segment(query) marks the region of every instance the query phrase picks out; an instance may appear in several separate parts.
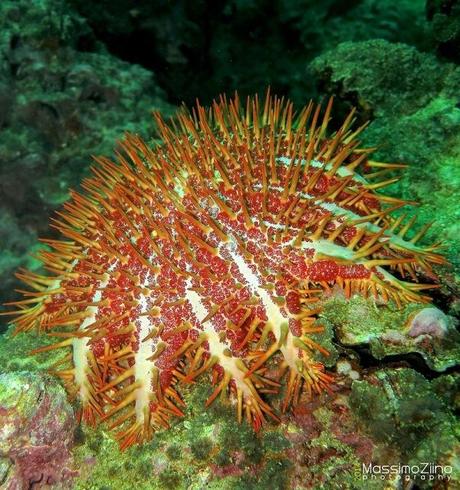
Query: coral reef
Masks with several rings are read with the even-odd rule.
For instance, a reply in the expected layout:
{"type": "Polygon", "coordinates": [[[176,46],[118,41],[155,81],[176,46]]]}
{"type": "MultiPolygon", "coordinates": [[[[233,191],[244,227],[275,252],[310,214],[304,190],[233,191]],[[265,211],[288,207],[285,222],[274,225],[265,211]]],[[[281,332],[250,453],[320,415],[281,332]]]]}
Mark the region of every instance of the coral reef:
{"type": "Polygon", "coordinates": [[[115,139],[128,129],[147,134],[146,128],[152,124],[149,109],[163,109],[166,114],[170,107],[163,101],[164,94],[156,85],[154,75],[138,66],[124,63],[105,52],[81,52],[79,47],[91,38],[91,32],[84,19],[66,8],[63,2],[55,0],[42,0],[33,2],[21,1],[2,1],[0,5],[0,50],[3,54],[0,60],[0,161],[1,182],[0,227],[2,251],[0,262],[0,275],[2,283],[1,303],[10,297],[10,292],[17,284],[12,273],[18,266],[37,267],[39,263],[27,257],[27,253],[36,249],[37,237],[44,234],[49,214],[67,199],[69,187],[78,187],[88,168],[88,154],[112,152],[115,139]]]}
{"type": "Polygon", "coordinates": [[[84,0],[71,0],[71,5],[86,19],[99,39],[103,40],[110,51],[125,60],[140,64],[154,71],[161,86],[169,95],[171,102],[194,104],[197,97],[205,105],[221,93],[232,93],[237,89],[243,96],[263,91],[269,83],[275,92],[287,95],[298,106],[303,105],[308,98],[314,95],[313,79],[305,75],[305,64],[321,53],[336,46],[339,42],[378,38],[409,43],[426,50],[433,45],[430,26],[425,17],[425,0],[360,0],[346,1],[284,0],[277,2],[269,0],[227,0],[219,2],[181,0],[174,3],[139,1],[134,8],[130,0],[100,1],[101,8],[95,9],[84,0]]]}
{"type": "MultiPolygon", "coordinates": [[[[346,298],[340,287],[322,291],[317,323],[325,329],[312,337],[330,356],[314,354],[335,377],[329,392],[310,398],[304,391],[293,408],[282,414],[285,387],[261,395],[281,420],[255,433],[249,424],[237,423],[231,403],[218,397],[208,409],[203,408],[211,392],[206,374],[180,386],[184,417],[170,417],[168,430],[159,430],[150,442],[119,451],[108,421],[93,427],[79,424],[74,432],[78,403],[71,409],[55,380],[42,372],[59,369],[63,349],[46,350],[33,356],[25,355],[56,343],[57,339],[33,332],[13,334],[13,325],[0,338],[0,418],[10,429],[14,420],[24,424],[11,434],[0,429],[0,488],[74,488],[83,490],[244,489],[394,489],[412,485],[389,477],[365,480],[362,465],[415,464],[427,461],[452,468],[451,482],[414,478],[415,489],[459,488],[459,437],[460,384],[457,319],[460,313],[458,211],[460,140],[459,77],[459,0],[280,0],[225,0],[221,2],[179,0],[174,2],[102,0],[97,4],[79,0],[5,0],[0,3],[0,279],[0,302],[17,298],[12,271],[20,265],[41,274],[40,262],[26,253],[50,252],[48,245],[36,241],[37,235],[57,239],[46,230],[49,216],[87,176],[91,154],[112,154],[115,141],[128,129],[152,141],[150,108],[171,115],[171,106],[165,102],[195,104],[196,97],[206,104],[221,93],[262,94],[269,83],[276,93],[289,96],[298,111],[309,98],[319,101],[335,95],[334,116],[329,125],[333,133],[353,106],[358,123],[371,122],[358,136],[364,146],[376,147],[375,160],[408,164],[399,181],[389,185],[385,192],[393,197],[419,201],[419,207],[394,210],[393,215],[417,215],[418,227],[434,222],[420,242],[421,247],[442,240],[451,266],[434,266],[442,287],[431,292],[433,304],[395,305],[356,295],[346,298]],[[28,433],[36,421],[43,431],[28,433]],[[55,436],[56,451],[48,442],[55,436]]],[[[276,380],[280,374],[274,355],[265,374],[276,380]]],[[[388,180],[400,175],[388,168],[388,180]]]]}
{"type": "MultiPolygon", "coordinates": [[[[119,453],[115,440],[106,434],[104,426],[94,428],[83,426],[76,436],[76,445],[73,450],[74,466],[79,472],[71,480],[72,488],[83,490],[106,488],[126,490],[134,486],[142,490],[159,489],[209,488],[223,490],[252,489],[320,488],[345,489],[367,488],[382,489],[398,482],[362,480],[361,464],[381,464],[418,461],[435,455],[440,463],[457,465],[458,425],[451,412],[459,405],[458,396],[460,381],[459,375],[443,375],[430,381],[411,369],[388,366],[384,369],[364,370],[353,360],[353,371],[361,373],[358,380],[352,375],[338,373],[333,394],[307,401],[304,396],[293,412],[283,415],[281,424],[268,426],[255,437],[250,426],[238,424],[229,405],[219,400],[207,410],[202,409],[210,390],[203,380],[183,389],[186,418],[172,420],[170,430],[158,432],[148,445],[135,447],[119,453]],[[409,441],[404,441],[406,430],[412,435],[409,441]],[[386,434],[380,427],[383,423],[386,434]]],[[[38,346],[42,338],[24,335],[38,346]]],[[[336,363],[342,367],[350,361],[348,355],[336,363]]],[[[459,470],[455,469],[451,486],[455,488],[459,470]]],[[[429,483],[418,480],[419,488],[430,488],[429,483]]],[[[43,369],[30,364],[27,369],[43,369]]],[[[0,343],[0,355],[6,345],[0,343]]],[[[3,460],[0,460],[0,476],[3,468],[3,460]]],[[[36,358],[48,357],[43,354],[36,358]]]]}
{"type": "MultiPolygon", "coordinates": [[[[420,52],[413,47],[402,43],[393,43],[379,39],[367,41],[342,43],[332,50],[317,57],[310,65],[313,72],[326,92],[331,91],[348,101],[353,100],[363,112],[373,117],[371,127],[379,122],[379,118],[388,117],[393,122],[398,116],[411,114],[425,107],[434,100],[441,96],[448,100],[455,98],[459,75],[459,68],[455,64],[439,62],[434,55],[420,52]],[[363,69],[363,66],[373,68],[363,69]]],[[[433,124],[419,129],[429,135],[433,128],[433,124]]],[[[435,138],[436,134],[432,134],[432,142],[441,145],[445,143],[435,138]]],[[[407,141],[411,141],[414,133],[406,134],[407,141]]],[[[434,148],[427,147],[423,151],[428,152],[434,148]]],[[[388,151],[386,138],[384,149],[388,151]]],[[[392,145],[398,147],[398,141],[392,145]]],[[[406,145],[400,145],[403,149],[406,145]]],[[[452,133],[456,132],[454,127],[452,133]]]]}
{"type": "Polygon", "coordinates": [[[449,466],[453,477],[452,486],[457,485],[460,466],[460,448],[459,435],[460,425],[441,398],[435,394],[432,382],[427,381],[422,375],[410,369],[384,369],[367,376],[366,380],[353,383],[349,404],[373,440],[384,444],[378,449],[388,454],[391,447],[398,453],[391,456],[404,464],[415,465],[425,461],[435,464],[449,466]]]}
{"type": "Polygon", "coordinates": [[[368,145],[379,145],[376,157],[392,161],[403,161],[409,164],[403,178],[388,189],[391,194],[420,202],[416,214],[423,223],[434,222],[427,238],[442,237],[449,245],[446,251],[448,258],[457,267],[452,271],[446,271],[444,275],[444,300],[453,313],[457,314],[459,291],[458,273],[460,250],[458,241],[460,212],[457,195],[460,184],[460,172],[457,163],[460,153],[460,109],[458,105],[458,88],[460,84],[460,70],[457,65],[439,62],[432,54],[421,53],[407,45],[379,40],[341,44],[335,49],[318,57],[310,66],[325,90],[337,94],[345,107],[357,104],[363,115],[372,116],[372,121],[363,137],[368,145]],[[373,68],[363,70],[363,66],[373,68]]]}
{"type": "MultiPolygon", "coordinates": [[[[341,346],[365,348],[369,350],[368,354],[379,360],[383,359],[388,356],[416,354],[420,354],[431,370],[442,372],[458,364],[460,357],[460,335],[456,329],[457,321],[453,317],[449,317],[436,308],[414,303],[406,306],[402,309],[398,310],[390,306],[385,308],[377,307],[374,302],[356,296],[350,300],[338,295],[325,303],[320,319],[331,323],[337,340],[341,346]]],[[[423,365],[423,361],[418,364],[423,365]]]]}

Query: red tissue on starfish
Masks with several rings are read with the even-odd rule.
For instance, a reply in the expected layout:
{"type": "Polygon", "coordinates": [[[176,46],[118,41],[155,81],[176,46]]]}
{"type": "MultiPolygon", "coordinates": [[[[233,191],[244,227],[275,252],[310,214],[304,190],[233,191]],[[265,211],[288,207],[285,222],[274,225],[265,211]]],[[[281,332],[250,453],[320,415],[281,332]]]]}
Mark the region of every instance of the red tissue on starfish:
{"type": "Polygon", "coordinates": [[[394,210],[409,203],[375,192],[396,179],[378,180],[380,176],[403,165],[370,161],[371,149],[360,148],[357,139],[364,126],[352,130],[354,110],[335,133],[327,134],[332,98],[323,113],[312,101],[295,116],[292,103],[268,95],[262,108],[256,96],[242,108],[237,96],[231,102],[222,97],[208,111],[199,105],[190,113],[182,112],[168,124],[155,114],[161,145],[152,148],[137,136],[127,134],[114,161],[97,157],[92,178],[83,181],[83,193],[71,192],[72,198],[53,222],[66,239],[44,241],[52,251],[42,251],[41,258],[51,275],[20,272],[18,276],[33,290],[24,292],[25,299],[13,303],[17,332],[37,327],[60,341],[37,350],[69,349],[55,372],[64,380],[67,390],[81,402],[84,421],[91,423],[109,419],[123,448],[149,439],[158,427],[167,427],[170,417],[183,415],[178,385],[194,381],[201,373],[210,372],[214,389],[206,404],[227,393],[236,405],[239,420],[245,417],[257,430],[267,417],[278,418],[264,396],[285,383],[284,410],[297,402],[303,389],[311,394],[320,393],[332,380],[314,354],[328,352],[310,337],[323,329],[316,323],[321,293],[335,285],[348,296],[359,294],[397,303],[429,301],[420,291],[434,286],[417,282],[421,274],[433,276],[430,264],[444,262],[434,246],[422,247],[417,244],[427,227],[408,240],[406,236],[414,221],[391,217],[394,210]],[[277,363],[281,376],[274,381],[267,372],[271,363],[277,363]]]}

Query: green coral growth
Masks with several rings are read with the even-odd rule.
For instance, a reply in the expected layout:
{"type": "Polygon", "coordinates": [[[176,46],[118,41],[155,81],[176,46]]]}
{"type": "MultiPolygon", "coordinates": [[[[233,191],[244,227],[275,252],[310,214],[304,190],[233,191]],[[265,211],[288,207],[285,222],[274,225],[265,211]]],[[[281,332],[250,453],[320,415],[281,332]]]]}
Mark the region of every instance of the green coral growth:
{"type": "Polygon", "coordinates": [[[396,453],[394,460],[407,464],[416,464],[426,460],[436,464],[452,465],[458,471],[460,467],[460,461],[458,457],[460,445],[460,426],[443,398],[435,394],[444,378],[431,382],[412,369],[402,368],[398,369],[385,369],[377,372],[365,381],[354,381],[350,398],[350,405],[367,433],[375,440],[381,442],[387,454],[392,447],[396,453]]]}
{"type": "Polygon", "coordinates": [[[157,432],[152,441],[145,445],[132,447],[124,452],[119,452],[115,442],[103,432],[103,428],[91,429],[84,426],[84,442],[76,450],[77,463],[84,469],[75,484],[75,488],[88,490],[104,487],[122,490],[135,487],[141,490],[186,489],[200,490],[204,488],[220,490],[246,488],[265,489],[271,480],[274,486],[268,488],[284,488],[288,477],[289,464],[283,453],[290,445],[279,428],[274,427],[257,436],[248,424],[238,424],[233,408],[226,402],[217,401],[207,409],[203,408],[209,393],[209,386],[200,381],[190,389],[184,389],[184,396],[187,406],[185,419],[174,421],[170,430],[157,432]],[[86,464],[90,459],[91,465],[86,464]]]}
{"type": "Polygon", "coordinates": [[[348,300],[343,297],[338,296],[324,302],[324,309],[321,315],[322,320],[334,327],[336,338],[343,347],[352,347],[369,345],[370,351],[373,357],[379,360],[391,355],[400,355],[417,353],[421,355],[431,369],[441,372],[456,364],[460,356],[460,336],[455,327],[455,323],[453,319],[437,311],[440,316],[441,327],[446,328],[439,337],[431,335],[411,336],[409,332],[411,321],[417,314],[431,305],[411,303],[399,309],[393,303],[378,306],[373,299],[367,299],[360,296],[355,296],[348,300]]]}

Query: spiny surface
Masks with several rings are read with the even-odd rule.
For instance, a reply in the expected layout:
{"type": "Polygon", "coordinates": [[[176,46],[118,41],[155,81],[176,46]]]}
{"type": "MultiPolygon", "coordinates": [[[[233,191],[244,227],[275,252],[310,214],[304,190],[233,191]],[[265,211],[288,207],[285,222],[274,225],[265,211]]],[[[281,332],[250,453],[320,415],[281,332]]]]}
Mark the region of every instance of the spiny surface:
{"type": "Polygon", "coordinates": [[[72,199],[53,222],[66,239],[43,241],[51,248],[40,255],[50,273],[47,277],[24,271],[17,275],[34,291],[24,291],[25,299],[14,303],[17,331],[26,331],[36,327],[59,339],[57,343],[37,350],[69,349],[56,371],[72,395],[80,399],[84,421],[110,420],[122,448],[149,439],[156,428],[167,427],[169,418],[182,415],[178,384],[192,382],[202,373],[209,372],[215,387],[207,403],[227,393],[235,404],[239,420],[245,417],[257,430],[267,417],[278,418],[264,394],[277,391],[285,378],[283,410],[296,403],[303,389],[313,395],[328,387],[332,378],[315,358],[315,352],[328,353],[311,338],[323,329],[317,324],[318,302],[324,291],[339,287],[347,295],[372,295],[380,302],[430,301],[419,292],[433,285],[418,283],[420,275],[435,280],[430,264],[444,262],[435,248],[416,245],[427,229],[423,228],[409,240],[405,238],[414,221],[391,217],[391,212],[409,203],[375,192],[395,180],[383,177],[390,171],[403,165],[370,161],[370,149],[360,148],[357,139],[364,126],[352,130],[354,110],[334,134],[326,135],[333,99],[323,111],[311,102],[296,116],[291,103],[268,95],[262,108],[255,97],[242,108],[237,97],[229,102],[223,97],[208,110],[198,105],[190,114],[184,111],[168,124],[155,115],[162,144],[153,149],[135,135],[127,135],[114,162],[97,157],[92,178],[83,181],[84,194],[72,192],[72,199]],[[270,374],[270,366],[277,366],[277,379],[270,374]]]}

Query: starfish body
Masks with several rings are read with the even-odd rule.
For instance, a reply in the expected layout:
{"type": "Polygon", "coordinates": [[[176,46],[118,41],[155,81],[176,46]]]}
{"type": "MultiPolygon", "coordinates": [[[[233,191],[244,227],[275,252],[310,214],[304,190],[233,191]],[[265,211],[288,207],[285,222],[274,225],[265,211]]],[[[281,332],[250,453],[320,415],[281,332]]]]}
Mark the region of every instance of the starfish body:
{"type": "Polygon", "coordinates": [[[329,354],[311,337],[323,329],[317,322],[320,295],[334,286],[343,289],[345,295],[371,295],[384,302],[430,301],[421,291],[434,285],[418,283],[421,273],[433,277],[430,264],[444,262],[434,246],[422,247],[417,244],[426,227],[409,240],[405,238],[414,221],[390,214],[408,203],[376,192],[396,179],[379,180],[381,175],[403,165],[370,161],[371,149],[360,148],[357,139],[364,126],[353,130],[354,110],[332,136],[326,134],[332,106],[331,99],[324,112],[311,102],[295,117],[292,104],[268,95],[262,109],[256,96],[242,109],[237,97],[229,102],[223,97],[208,111],[199,105],[191,114],[182,111],[170,124],[155,116],[162,144],[153,149],[137,136],[127,135],[114,162],[97,157],[93,177],[82,182],[83,193],[72,192],[72,199],[52,222],[65,236],[64,240],[43,240],[51,250],[40,254],[50,276],[22,272],[17,275],[34,290],[15,303],[17,331],[26,331],[36,327],[57,338],[57,343],[36,350],[67,349],[67,353],[55,371],[64,381],[69,393],[79,398],[86,423],[109,419],[123,448],[149,439],[157,428],[167,427],[170,417],[183,415],[178,385],[193,382],[201,373],[210,372],[214,389],[206,404],[227,393],[235,403],[239,420],[246,418],[257,430],[267,418],[278,418],[264,395],[278,390],[283,375],[286,382],[283,410],[298,401],[302,388],[311,394],[322,392],[333,380],[314,353],[329,354]],[[273,380],[268,371],[269,362],[278,363],[280,378],[273,380]]]}

